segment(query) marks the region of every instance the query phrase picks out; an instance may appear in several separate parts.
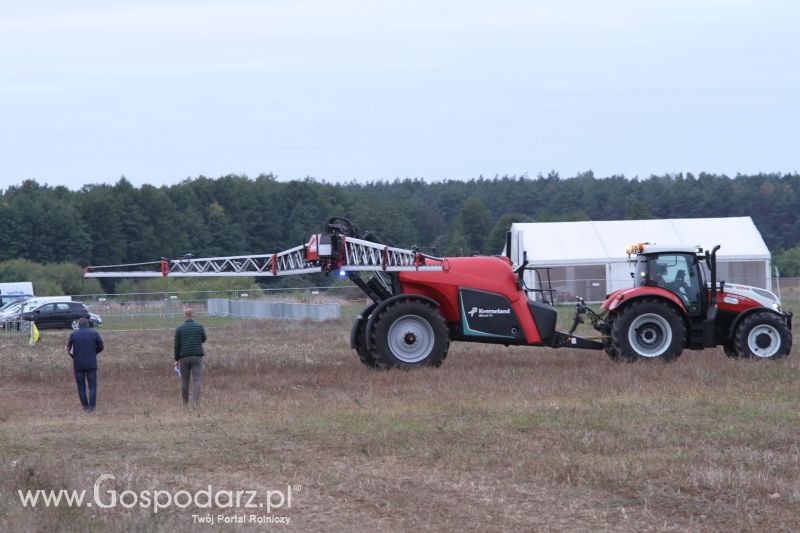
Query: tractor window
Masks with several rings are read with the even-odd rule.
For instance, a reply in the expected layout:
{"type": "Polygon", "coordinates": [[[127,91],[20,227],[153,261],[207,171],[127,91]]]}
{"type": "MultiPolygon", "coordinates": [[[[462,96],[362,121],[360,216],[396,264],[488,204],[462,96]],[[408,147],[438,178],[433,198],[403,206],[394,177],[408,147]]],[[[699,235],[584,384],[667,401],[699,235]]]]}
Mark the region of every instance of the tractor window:
{"type": "Polygon", "coordinates": [[[664,254],[652,258],[648,261],[649,269],[649,281],[653,284],[666,289],[678,295],[683,301],[689,313],[700,313],[701,293],[701,280],[698,279],[695,264],[696,259],[693,255],[675,254],[664,254]]]}

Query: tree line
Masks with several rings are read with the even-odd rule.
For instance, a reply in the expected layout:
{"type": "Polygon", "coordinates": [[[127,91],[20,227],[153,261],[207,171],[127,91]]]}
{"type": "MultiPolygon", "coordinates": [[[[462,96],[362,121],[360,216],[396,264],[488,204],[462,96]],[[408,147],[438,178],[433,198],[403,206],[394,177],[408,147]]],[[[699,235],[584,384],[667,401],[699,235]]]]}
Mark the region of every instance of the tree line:
{"type": "Polygon", "coordinates": [[[505,232],[513,221],[552,221],[751,216],[786,276],[800,276],[800,173],[725,176],[710,174],[677,174],[630,180],[620,175],[597,179],[590,171],[565,179],[553,171],[544,177],[509,176],[458,181],[427,182],[421,179],[367,182],[329,183],[312,179],[281,181],[271,174],[252,179],[234,174],[214,179],[200,176],[171,186],[134,186],[122,176],[115,184],[87,184],[79,190],[50,186],[29,180],[0,192],[0,261],[24,259],[41,264],[111,264],[146,261],[192,253],[198,256],[229,255],[271,252],[304,243],[310,233],[321,230],[328,217],[336,215],[350,219],[359,229],[372,231],[386,242],[405,247],[417,245],[444,255],[499,252],[503,248],[505,232]]]}

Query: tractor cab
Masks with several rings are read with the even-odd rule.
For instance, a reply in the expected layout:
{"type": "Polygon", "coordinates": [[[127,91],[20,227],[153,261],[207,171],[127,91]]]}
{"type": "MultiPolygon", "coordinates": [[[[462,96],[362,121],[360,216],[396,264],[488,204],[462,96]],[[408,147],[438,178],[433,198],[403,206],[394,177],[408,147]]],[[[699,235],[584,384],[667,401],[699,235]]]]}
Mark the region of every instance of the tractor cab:
{"type": "Polygon", "coordinates": [[[665,290],[677,297],[683,305],[687,328],[687,346],[692,348],[709,347],[716,345],[718,341],[717,326],[718,309],[717,304],[716,255],[719,245],[709,252],[698,246],[667,246],[642,243],[627,248],[628,255],[635,255],[636,259],[635,270],[633,274],[635,288],[643,288],[654,287],[665,290]]]}
{"type": "Polygon", "coordinates": [[[701,261],[705,261],[705,256],[700,254],[701,250],[696,247],[668,246],[660,246],[645,244],[640,244],[629,248],[629,253],[636,253],[636,261],[634,279],[634,287],[658,287],[671,292],[680,298],[686,309],[687,315],[696,317],[705,315],[708,305],[708,294],[706,290],[706,280],[701,261]]]}

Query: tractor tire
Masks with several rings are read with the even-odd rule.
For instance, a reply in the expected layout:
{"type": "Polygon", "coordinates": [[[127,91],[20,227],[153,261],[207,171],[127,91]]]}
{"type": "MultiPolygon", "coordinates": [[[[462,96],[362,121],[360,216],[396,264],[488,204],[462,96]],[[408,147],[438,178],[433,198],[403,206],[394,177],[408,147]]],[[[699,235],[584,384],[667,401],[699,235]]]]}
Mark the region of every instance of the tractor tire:
{"type": "Polygon", "coordinates": [[[612,340],[620,355],[621,359],[631,362],[641,359],[649,360],[659,358],[665,362],[672,362],[681,355],[686,338],[686,326],[683,319],[673,307],[664,301],[653,299],[634,300],[622,310],[614,320],[612,328],[612,340]]]}
{"type": "Polygon", "coordinates": [[[734,359],[739,358],[739,354],[736,350],[732,341],[725,341],[722,345],[723,350],[726,356],[734,359]]]}
{"type": "Polygon", "coordinates": [[[792,343],[792,335],[785,321],[777,315],[769,312],[756,312],[743,319],[737,327],[734,337],[734,348],[740,357],[758,359],[779,359],[789,354],[792,343]]]}
{"type": "Polygon", "coordinates": [[[605,352],[612,361],[617,362],[623,361],[622,360],[620,353],[615,346],[610,344],[604,347],[605,352]]]}
{"type": "Polygon", "coordinates": [[[363,317],[359,322],[355,330],[355,349],[360,360],[365,366],[378,369],[386,369],[387,367],[378,362],[369,350],[366,345],[367,334],[366,329],[368,318],[376,306],[376,303],[365,309],[361,315],[363,317]]]}
{"type": "Polygon", "coordinates": [[[417,300],[408,299],[394,302],[383,309],[375,319],[371,336],[372,354],[377,364],[384,368],[396,367],[404,369],[419,367],[439,367],[446,357],[450,342],[446,322],[439,312],[431,305],[417,300]]]}
{"type": "MultiPolygon", "coordinates": [[[[603,343],[605,344],[604,349],[605,352],[612,361],[617,363],[624,362],[632,362],[632,360],[623,358],[618,348],[614,344],[612,339],[608,339],[603,343]]],[[[613,316],[608,318],[609,331],[613,330],[613,316]]]]}

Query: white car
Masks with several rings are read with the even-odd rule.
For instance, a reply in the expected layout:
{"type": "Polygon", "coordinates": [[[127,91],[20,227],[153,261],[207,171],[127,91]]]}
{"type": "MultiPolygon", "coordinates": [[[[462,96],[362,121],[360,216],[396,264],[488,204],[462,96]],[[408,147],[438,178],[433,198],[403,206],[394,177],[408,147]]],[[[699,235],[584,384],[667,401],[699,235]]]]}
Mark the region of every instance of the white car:
{"type": "Polygon", "coordinates": [[[24,304],[24,301],[18,301],[7,304],[0,309],[0,320],[4,320],[10,317],[14,317],[19,315],[22,308],[24,304]]]}

